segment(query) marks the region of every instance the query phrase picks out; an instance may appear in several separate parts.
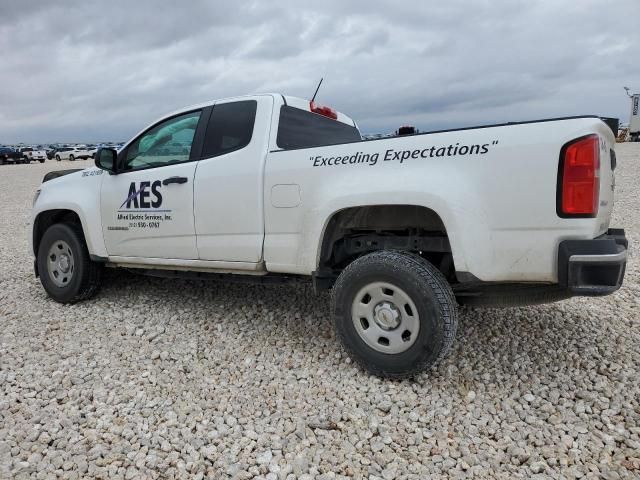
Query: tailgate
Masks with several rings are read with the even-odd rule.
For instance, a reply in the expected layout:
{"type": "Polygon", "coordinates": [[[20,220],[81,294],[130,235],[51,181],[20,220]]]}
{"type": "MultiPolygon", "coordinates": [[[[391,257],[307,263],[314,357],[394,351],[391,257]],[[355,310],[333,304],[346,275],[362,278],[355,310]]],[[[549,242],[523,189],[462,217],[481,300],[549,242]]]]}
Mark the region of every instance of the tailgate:
{"type": "Polygon", "coordinates": [[[614,202],[615,176],[615,169],[617,161],[615,151],[615,138],[606,124],[602,123],[602,128],[598,128],[598,133],[600,140],[600,174],[599,205],[597,217],[598,223],[595,237],[606,233],[609,227],[610,219],[612,214],[614,202]]]}

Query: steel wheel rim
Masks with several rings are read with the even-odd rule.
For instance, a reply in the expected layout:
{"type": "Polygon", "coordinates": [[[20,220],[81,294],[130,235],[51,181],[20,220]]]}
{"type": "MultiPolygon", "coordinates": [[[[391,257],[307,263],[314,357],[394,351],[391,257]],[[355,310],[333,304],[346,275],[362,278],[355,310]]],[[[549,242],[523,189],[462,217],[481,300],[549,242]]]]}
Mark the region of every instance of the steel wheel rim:
{"type": "Polygon", "coordinates": [[[64,287],[68,285],[73,277],[75,264],[74,259],[73,252],[68,243],[62,240],[57,240],[52,245],[49,250],[47,258],[47,268],[50,279],[57,287],[64,287]]]}
{"type": "Polygon", "coordinates": [[[351,318],[356,331],[360,337],[368,346],[381,353],[396,354],[406,351],[414,344],[418,336],[420,328],[420,321],[418,311],[410,296],[402,289],[388,282],[373,282],[361,288],[355,296],[352,305],[351,318]]]}

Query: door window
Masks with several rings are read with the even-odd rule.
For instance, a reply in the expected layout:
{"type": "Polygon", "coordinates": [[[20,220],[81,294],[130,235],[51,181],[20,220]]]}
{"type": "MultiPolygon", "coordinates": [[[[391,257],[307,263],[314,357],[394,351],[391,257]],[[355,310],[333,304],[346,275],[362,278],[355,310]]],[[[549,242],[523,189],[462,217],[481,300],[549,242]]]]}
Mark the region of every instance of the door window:
{"type": "Polygon", "coordinates": [[[248,100],[214,105],[205,135],[205,139],[202,154],[202,158],[208,158],[220,155],[241,149],[250,143],[254,127],[257,105],[256,100],[248,100]]]}
{"type": "Polygon", "coordinates": [[[128,148],[123,167],[124,171],[156,167],[189,161],[194,136],[201,112],[197,111],[174,117],[157,125],[136,139],[128,148]]]}

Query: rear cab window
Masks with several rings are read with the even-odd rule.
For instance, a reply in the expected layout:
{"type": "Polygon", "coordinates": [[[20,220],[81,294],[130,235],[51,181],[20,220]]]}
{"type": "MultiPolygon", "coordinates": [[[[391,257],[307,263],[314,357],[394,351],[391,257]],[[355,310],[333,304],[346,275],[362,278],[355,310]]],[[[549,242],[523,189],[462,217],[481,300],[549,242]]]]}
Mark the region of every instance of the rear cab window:
{"type": "Polygon", "coordinates": [[[284,149],[293,149],[317,147],[335,144],[357,142],[362,140],[360,133],[356,127],[333,119],[328,118],[322,115],[287,105],[283,105],[280,110],[278,133],[276,141],[278,147],[284,149]]]}

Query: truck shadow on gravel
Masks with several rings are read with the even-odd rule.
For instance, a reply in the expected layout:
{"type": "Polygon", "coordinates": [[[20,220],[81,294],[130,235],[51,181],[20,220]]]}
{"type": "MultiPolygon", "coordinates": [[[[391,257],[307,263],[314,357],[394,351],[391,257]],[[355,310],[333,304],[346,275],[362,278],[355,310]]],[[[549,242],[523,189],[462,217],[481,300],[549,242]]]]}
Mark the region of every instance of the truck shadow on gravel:
{"type": "MultiPolygon", "coordinates": [[[[546,305],[505,309],[483,309],[459,308],[459,328],[452,351],[441,363],[414,381],[432,382],[436,379],[456,379],[471,390],[475,383],[506,383],[508,377],[517,377],[520,383],[550,383],[561,379],[565,382],[584,369],[598,369],[606,374],[606,365],[629,362],[623,358],[621,344],[631,340],[616,333],[621,321],[609,304],[604,299],[572,300],[546,305]]],[[[270,348],[279,349],[272,341],[273,337],[285,340],[294,355],[310,355],[317,359],[319,348],[325,354],[338,354],[343,351],[334,333],[330,309],[329,293],[314,294],[310,284],[264,285],[168,279],[141,276],[124,271],[108,271],[103,290],[93,302],[116,301],[125,293],[130,302],[140,295],[151,301],[165,318],[178,318],[177,322],[188,322],[195,328],[201,340],[215,342],[208,320],[194,320],[193,315],[184,315],[185,306],[191,312],[205,311],[209,317],[215,316],[217,330],[238,332],[250,337],[257,352],[270,348]]]]}

